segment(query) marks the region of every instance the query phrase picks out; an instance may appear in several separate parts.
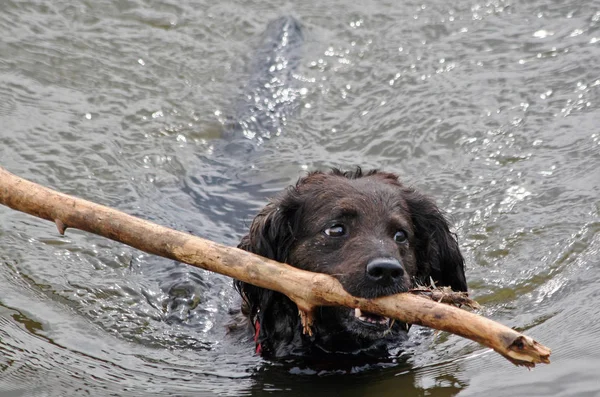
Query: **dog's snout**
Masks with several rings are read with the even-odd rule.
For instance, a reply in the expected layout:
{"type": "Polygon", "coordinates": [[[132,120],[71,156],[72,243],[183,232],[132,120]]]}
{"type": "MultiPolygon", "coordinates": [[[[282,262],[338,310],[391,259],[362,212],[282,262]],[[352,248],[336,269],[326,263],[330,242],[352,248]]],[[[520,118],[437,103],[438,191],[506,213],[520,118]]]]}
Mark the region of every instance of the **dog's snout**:
{"type": "Polygon", "coordinates": [[[399,281],[404,275],[404,269],[398,260],[391,258],[378,258],[370,261],[367,265],[366,272],[369,279],[383,286],[391,285],[399,281]]]}

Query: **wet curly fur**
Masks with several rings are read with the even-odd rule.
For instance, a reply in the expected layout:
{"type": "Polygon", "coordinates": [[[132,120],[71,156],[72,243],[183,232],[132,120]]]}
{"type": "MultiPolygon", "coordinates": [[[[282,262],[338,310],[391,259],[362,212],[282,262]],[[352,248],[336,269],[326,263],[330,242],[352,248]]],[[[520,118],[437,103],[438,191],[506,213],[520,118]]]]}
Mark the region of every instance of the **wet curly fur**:
{"type": "MultiPolygon", "coordinates": [[[[459,249],[455,235],[450,232],[448,222],[432,200],[410,187],[403,185],[395,174],[378,171],[362,172],[360,168],[354,171],[345,172],[335,169],[329,172],[313,172],[300,179],[295,186],[288,187],[263,208],[253,220],[248,234],[243,237],[238,247],[247,251],[306,270],[328,274],[337,278],[348,292],[356,296],[371,298],[402,292],[418,284],[429,285],[432,279],[438,286],[448,286],[457,291],[467,291],[464,270],[464,261],[459,249]]],[[[387,355],[406,340],[407,326],[381,317],[340,307],[321,307],[315,314],[313,336],[303,335],[297,306],[285,295],[235,280],[235,286],[243,298],[242,311],[249,319],[262,355],[269,357],[312,356],[338,354],[366,355],[379,357],[387,355]]]]}

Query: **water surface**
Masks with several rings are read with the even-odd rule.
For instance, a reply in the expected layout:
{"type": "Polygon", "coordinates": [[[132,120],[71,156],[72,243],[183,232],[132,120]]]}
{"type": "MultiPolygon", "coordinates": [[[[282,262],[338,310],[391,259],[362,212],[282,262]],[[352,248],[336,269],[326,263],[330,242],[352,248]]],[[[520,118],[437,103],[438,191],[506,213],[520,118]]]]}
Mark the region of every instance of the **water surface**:
{"type": "Polygon", "coordinates": [[[244,2],[110,0],[90,1],[3,0],[0,7],[0,165],[25,178],[181,230],[234,246],[267,198],[294,181],[307,170],[362,165],[397,172],[408,183],[430,194],[450,213],[467,260],[469,285],[487,316],[529,334],[553,349],[552,364],[529,371],[514,366],[493,352],[459,337],[417,331],[399,364],[357,369],[351,374],[320,373],[299,363],[271,363],[253,355],[252,343],[226,337],[227,310],[237,302],[229,279],[151,256],[96,236],[71,230],[62,238],[52,224],[0,207],[0,394],[9,396],[120,395],[285,395],[538,396],[600,396],[600,311],[599,307],[600,209],[600,3],[548,1],[373,1],[285,2],[273,0],[244,2]],[[268,22],[281,15],[293,15],[303,24],[302,58],[292,78],[299,94],[296,110],[276,136],[251,142],[252,149],[238,156],[228,152],[222,129],[252,78],[253,53],[268,22]]]}

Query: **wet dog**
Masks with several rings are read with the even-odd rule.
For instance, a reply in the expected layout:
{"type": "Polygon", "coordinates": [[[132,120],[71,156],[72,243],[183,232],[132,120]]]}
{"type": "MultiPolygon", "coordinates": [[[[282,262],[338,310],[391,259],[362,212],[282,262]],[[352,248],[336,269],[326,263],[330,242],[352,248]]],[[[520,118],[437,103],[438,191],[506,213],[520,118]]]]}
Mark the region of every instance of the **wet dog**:
{"type": "MultiPolygon", "coordinates": [[[[437,286],[448,286],[457,291],[467,291],[464,263],[455,235],[450,232],[448,222],[432,200],[414,189],[403,185],[395,174],[377,171],[363,172],[359,169],[348,173],[335,169],[328,173],[312,172],[277,196],[254,218],[248,234],[242,238],[238,248],[302,269],[335,276],[350,294],[360,297],[373,298],[403,292],[416,285],[430,285],[432,279],[437,286]]],[[[297,306],[285,295],[235,280],[235,286],[243,298],[242,311],[249,319],[256,344],[256,352],[266,357],[317,356],[325,354],[385,356],[407,339],[408,326],[374,314],[342,307],[323,307],[316,311],[312,337],[303,334],[297,306]]]]}

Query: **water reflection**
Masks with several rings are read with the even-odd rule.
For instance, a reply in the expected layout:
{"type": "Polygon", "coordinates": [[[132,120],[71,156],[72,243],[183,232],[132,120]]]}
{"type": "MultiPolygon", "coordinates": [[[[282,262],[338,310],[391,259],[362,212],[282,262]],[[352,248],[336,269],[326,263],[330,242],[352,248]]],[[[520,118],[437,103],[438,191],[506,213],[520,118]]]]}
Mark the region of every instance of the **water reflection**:
{"type": "Polygon", "coordinates": [[[460,364],[452,363],[417,370],[408,365],[396,366],[386,369],[383,365],[368,370],[364,367],[356,367],[353,371],[329,372],[315,373],[295,367],[269,365],[264,367],[253,375],[252,395],[262,395],[266,392],[283,392],[287,395],[294,396],[304,396],[308,394],[316,396],[325,396],[338,395],[343,390],[343,396],[388,395],[395,395],[400,391],[412,396],[456,396],[467,384],[460,378],[460,364]]]}

